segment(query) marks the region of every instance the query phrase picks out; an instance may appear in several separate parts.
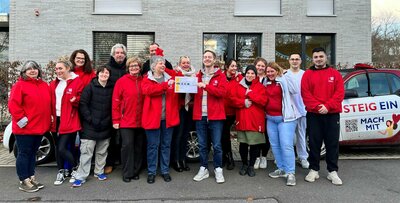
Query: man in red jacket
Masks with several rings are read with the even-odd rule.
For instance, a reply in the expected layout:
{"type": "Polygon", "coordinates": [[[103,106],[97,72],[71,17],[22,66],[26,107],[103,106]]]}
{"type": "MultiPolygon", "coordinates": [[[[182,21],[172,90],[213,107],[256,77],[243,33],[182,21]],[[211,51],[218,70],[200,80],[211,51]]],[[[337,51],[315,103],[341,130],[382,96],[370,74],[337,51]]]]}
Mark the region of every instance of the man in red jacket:
{"type": "Polygon", "coordinates": [[[314,65],[309,68],[304,74],[301,83],[301,93],[307,112],[307,129],[309,133],[309,141],[310,151],[309,156],[310,170],[308,174],[305,178],[306,181],[313,182],[320,177],[319,176],[318,172],[320,168],[319,166],[320,160],[320,154],[322,142],[325,143],[327,153],[326,160],[329,173],[327,177],[335,185],[342,185],[342,180],[337,176],[338,166],[339,142],[340,125],[339,127],[340,113],[343,109],[341,104],[344,98],[344,86],[341,74],[335,69],[327,65],[327,56],[325,50],[322,48],[313,48],[312,53],[313,61],[314,65]]]}

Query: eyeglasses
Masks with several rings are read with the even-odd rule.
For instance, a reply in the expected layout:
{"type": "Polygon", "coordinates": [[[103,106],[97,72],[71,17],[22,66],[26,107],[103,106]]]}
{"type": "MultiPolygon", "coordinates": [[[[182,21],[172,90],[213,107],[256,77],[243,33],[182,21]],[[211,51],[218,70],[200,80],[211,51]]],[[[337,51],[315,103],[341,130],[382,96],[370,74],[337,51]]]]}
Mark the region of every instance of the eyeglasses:
{"type": "Polygon", "coordinates": [[[141,67],[137,64],[131,64],[133,65],[129,65],[129,67],[141,67]]]}
{"type": "Polygon", "coordinates": [[[292,58],[289,60],[294,61],[298,61],[302,59],[298,58],[292,58]]]}
{"type": "Polygon", "coordinates": [[[81,60],[85,61],[85,58],[78,57],[74,57],[76,58],[74,59],[81,60]]]}

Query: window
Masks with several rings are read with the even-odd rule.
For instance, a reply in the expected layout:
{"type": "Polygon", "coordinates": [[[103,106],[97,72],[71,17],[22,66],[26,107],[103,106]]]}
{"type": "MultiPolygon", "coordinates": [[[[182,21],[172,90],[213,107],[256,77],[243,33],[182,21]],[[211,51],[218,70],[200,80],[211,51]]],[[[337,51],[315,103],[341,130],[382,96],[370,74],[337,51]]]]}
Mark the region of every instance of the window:
{"type": "Polygon", "coordinates": [[[93,38],[94,48],[93,59],[96,65],[106,63],[109,61],[111,48],[116,44],[119,43],[126,45],[127,49],[127,57],[134,55],[144,59],[148,56],[148,47],[154,40],[154,33],[137,33],[115,32],[93,32],[93,38]]]}
{"type": "Polygon", "coordinates": [[[390,94],[390,90],[387,78],[385,73],[369,73],[371,89],[371,92],[372,96],[388,95],[390,94]]]}
{"type": "Polygon", "coordinates": [[[389,82],[391,85],[391,92],[394,93],[397,91],[400,91],[400,78],[397,76],[393,74],[387,74],[389,82]]]}
{"type": "Polygon", "coordinates": [[[358,74],[347,81],[345,85],[345,90],[355,90],[357,93],[359,98],[360,97],[367,97],[368,95],[368,80],[366,76],[366,74],[358,74]]]}
{"type": "Polygon", "coordinates": [[[307,0],[307,15],[310,16],[333,16],[334,14],[334,0],[307,0]]]}
{"type": "Polygon", "coordinates": [[[237,16],[280,16],[281,14],[281,0],[235,0],[234,15],[237,16]]]}
{"type": "Polygon", "coordinates": [[[249,64],[252,64],[256,57],[261,56],[261,34],[204,34],[203,39],[203,46],[204,50],[210,50],[214,51],[217,55],[217,59],[221,64],[218,65],[222,66],[228,59],[234,59],[238,61],[242,65],[240,66],[245,66],[249,64]]]}
{"type": "Polygon", "coordinates": [[[275,43],[275,61],[280,65],[285,68],[289,68],[288,58],[290,54],[296,52],[301,54],[302,60],[302,67],[310,67],[312,64],[312,49],[317,47],[321,47],[325,49],[327,53],[328,59],[328,65],[335,65],[335,52],[334,47],[335,43],[334,38],[334,34],[276,34],[275,43]]]}
{"type": "Polygon", "coordinates": [[[94,0],[94,13],[97,14],[142,14],[142,4],[141,0],[94,0]]]}

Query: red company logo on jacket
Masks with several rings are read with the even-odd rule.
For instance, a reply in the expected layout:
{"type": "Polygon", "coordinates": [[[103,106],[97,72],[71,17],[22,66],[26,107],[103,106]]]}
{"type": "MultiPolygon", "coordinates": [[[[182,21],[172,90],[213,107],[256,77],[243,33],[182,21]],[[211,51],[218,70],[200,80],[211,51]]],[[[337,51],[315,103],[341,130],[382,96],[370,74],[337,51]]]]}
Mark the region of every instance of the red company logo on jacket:
{"type": "Polygon", "coordinates": [[[328,81],[329,83],[333,83],[334,81],[334,77],[329,77],[328,81]]]}
{"type": "Polygon", "coordinates": [[[217,86],[218,85],[218,81],[216,80],[214,80],[213,86],[217,86]]]}
{"type": "Polygon", "coordinates": [[[72,90],[73,92],[72,88],[67,88],[66,93],[67,94],[72,94],[72,90]]]}

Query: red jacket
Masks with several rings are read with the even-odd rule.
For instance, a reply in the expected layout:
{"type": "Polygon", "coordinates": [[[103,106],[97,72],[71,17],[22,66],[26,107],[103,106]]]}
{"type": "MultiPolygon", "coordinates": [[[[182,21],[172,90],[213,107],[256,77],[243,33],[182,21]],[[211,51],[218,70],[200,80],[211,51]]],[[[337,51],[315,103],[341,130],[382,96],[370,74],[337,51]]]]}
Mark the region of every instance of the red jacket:
{"type": "Polygon", "coordinates": [[[342,106],[341,104],[344,98],[344,85],[342,77],[340,73],[335,69],[331,67],[320,69],[315,69],[315,67],[311,67],[310,69],[306,70],[303,76],[301,83],[301,93],[307,112],[318,113],[319,107],[317,105],[324,104],[328,110],[328,113],[338,113],[342,112],[342,106]]]}
{"type": "MultiPolygon", "coordinates": [[[[227,96],[224,98],[224,102],[225,112],[227,116],[233,116],[235,115],[235,111],[236,107],[230,103],[229,96],[227,96]]],[[[227,90],[228,92],[234,88],[235,88],[236,84],[237,84],[242,80],[243,76],[240,74],[236,74],[236,75],[232,77],[230,81],[228,81],[227,90]]]]}
{"type": "Polygon", "coordinates": [[[144,129],[159,129],[161,120],[162,110],[162,96],[165,92],[166,95],[165,100],[165,113],[166,127],[169,128],[175,126],[179,124],[179,95],[174,92],[174,85],[168,86],[168,80],[175,79],[165,72],[164,71],[165,82],[159,83],[155,80],[153,75],[149,72],[148,76],[143,78],[142,87],[142,92],[144,96],[143,112],[142,121],[142,125],[144,129]]]}
{"type": "Polygon", "coordinates": [[[41,79],[30,79],[32,78],[25,79],[19,78],[12,88],[8,102],[9,111],[12,117],[12,133],[19,135],[42,135],[50,130],[51,120],[51,110],[50,106],[51,102],[50,91],[49,85],[41,79]],[[21,129],[16,123],[25,116],[27,117],[28,121],[27,125],[21,129]]]}
{"type": "Polygon", "coordinates": [[[78,75],[84,86],[85,87],[89,84],[94,77],[96,77],[96,75],[94,71],[93,71],[90,73],[86,73],[83,71],[83,67],[81,67],[75,66],[73,72],[78,75]]]}
{"type": "MultiPolygon", "coordinates": [[[[67,80],[67,85],[64,92],[61,103],[61,108],[60,123],[58,131],[59,134],[64,134],[76,132],[81,130],[81,126],[78,109],[81,95],[84,87],[79,77],[75,77],[77,78],[67,80]],[[77,98],[72,102],[70,101],[73,97],[77,98]]],[[[53,118],[56,119],[56,95],[55,91],[58,84],[59,84],[60,80],[58,78],[51,82],[50,85],[52,102],[51,105],[53,118]]],[[[56,122],[53,121],[51,131],[56,133],[56,122]]]]}
{"type": "MultiPolygon", "coordinates": [[[[222,120],[226,119],[224,104],[224,97],[226,96],[228,83],[226,77],[219,68],[210,80],[208,85],[203,89],[207,91],[207,108],[208,120],[222,120]]],[[[203,88],[198,88],[198,92],[194,96],[193,120],[202,120],[202,104],[203,88]]],[[[200,70],[198,74],[197,73],[198,82],[202,82],[202,78],[203,74],[200,70]]]]}
{"type": "Polygon", "coordinates": [[[254,131],[262,133],[266,132],[265,131],[265,113],[264,109],[267,101],[267,95],[266,88],[260,83],[258,78],[254,79],[249,89],[253,90],[246,95],[247,85],[245,85],[245,78],[243,78],[236,86],[229,91],[230,103],[234,106],[236,106],[236,130],[243,131],[254,131]],[[245,99],[248,99],[252,101],[252,105],[248,108],[245,107],[245,99]]]}
{"type": "Polygon", "coordinates": [[[144,96],[142,94],[141,84],[142,82],[142,76],[133,76],[128,73],[119,79],[117,81],[114,88],[112,100],[112,118],[113,124],[119,124],[121,128],[138,128],[142,127],[142,116],[144,96]]]}

